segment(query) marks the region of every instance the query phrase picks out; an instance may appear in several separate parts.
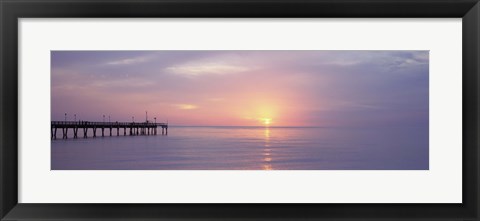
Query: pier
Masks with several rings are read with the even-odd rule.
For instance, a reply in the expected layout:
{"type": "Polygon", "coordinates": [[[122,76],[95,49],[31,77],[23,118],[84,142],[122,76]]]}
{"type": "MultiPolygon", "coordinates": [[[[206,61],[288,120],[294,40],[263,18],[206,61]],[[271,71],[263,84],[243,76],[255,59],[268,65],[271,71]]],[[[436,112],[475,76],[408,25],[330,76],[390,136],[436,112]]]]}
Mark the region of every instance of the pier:
{"type": "Polygon", "coordinates": [[[105,130],[109,132],[108,136],[120,136],[122,130],[123,136],[156,135],[158,127],[160,127],[162,136],[168,134],[168,123],[154,123],[149,121],[136,123],[134,122],[99,122],[77,121],[51,121],[51,139],[57,139],[57,130],[61,130],[62,139],[68,139],[68,131],[71,130],[73,131],[73,138],[75,139],[82,135],[83,135],[83,138],[88,138],[88,132],[90,129],[94,132],[92,137],[97,137],[97,129],[101,133],[102,138],[107,135],[105,130]],[[117,133],[112,134],[112,130],[117,133]]]}

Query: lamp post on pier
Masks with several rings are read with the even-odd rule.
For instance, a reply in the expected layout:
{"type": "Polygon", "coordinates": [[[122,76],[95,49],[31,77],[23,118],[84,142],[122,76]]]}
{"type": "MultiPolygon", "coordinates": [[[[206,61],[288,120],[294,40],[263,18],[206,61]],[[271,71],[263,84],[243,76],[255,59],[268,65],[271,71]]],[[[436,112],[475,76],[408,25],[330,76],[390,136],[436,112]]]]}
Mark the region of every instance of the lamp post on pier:
{"type": "Polygon", "coordinates": [[[67,113],[65,113],[65,123],[67,120],[67,113]]]}
{"type": "Polygon", "coordinates": [[[74,120],[76,123],[76,114],[74,114],[74,120]]]}
{"type": "Polygon", "coordinates": [[[155,123],[156,125],[156,117],[154,117],[155,123]]]}
{"type": "Polygon", "coordinates": [[[103,123],[105,123],[105,115],[103,115],[103,123]]]}

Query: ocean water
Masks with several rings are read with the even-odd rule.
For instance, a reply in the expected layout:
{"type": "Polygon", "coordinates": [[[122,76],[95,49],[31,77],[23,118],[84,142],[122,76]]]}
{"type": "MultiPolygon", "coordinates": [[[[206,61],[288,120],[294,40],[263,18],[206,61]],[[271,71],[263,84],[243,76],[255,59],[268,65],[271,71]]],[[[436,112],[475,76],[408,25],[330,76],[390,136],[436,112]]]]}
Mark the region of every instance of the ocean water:
{"type": "Polygon", "coordinates": [[[61,130],[57,135],[58,140],[51,140],[51,170],[58,170],[429,170],[428,128],[411,127],[397,128],[335,128],[261,127],[180,127],[170,126],[168,135],[132,136],[124,136],[121,128],[118,138],[114,129],[112,138],[105,129],[105,137],[101,137],[101,132],[97,131],[97,138],[81,138],[73,139],[71,133],[66,141],[61,139],[61,130]]]}

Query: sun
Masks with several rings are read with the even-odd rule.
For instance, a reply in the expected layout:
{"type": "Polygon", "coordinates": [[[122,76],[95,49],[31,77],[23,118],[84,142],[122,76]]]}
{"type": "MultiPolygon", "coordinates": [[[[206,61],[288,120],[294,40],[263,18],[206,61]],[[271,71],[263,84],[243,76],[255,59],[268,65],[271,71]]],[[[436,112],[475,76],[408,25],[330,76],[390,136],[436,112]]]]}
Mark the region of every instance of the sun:
{"type": "Polygon", "coordinates": [[[260,119],[262,123],[266,126],[268,126],[272,123],[272,119],[270,118],[262,118],[260,119]]]}

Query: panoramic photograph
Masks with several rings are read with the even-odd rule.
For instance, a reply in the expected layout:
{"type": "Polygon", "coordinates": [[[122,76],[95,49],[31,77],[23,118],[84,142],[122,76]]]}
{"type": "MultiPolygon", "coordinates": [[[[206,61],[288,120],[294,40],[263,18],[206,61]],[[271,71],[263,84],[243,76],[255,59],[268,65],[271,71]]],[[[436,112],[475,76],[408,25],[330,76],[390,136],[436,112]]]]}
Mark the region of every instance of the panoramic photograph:
{"type": "Polygon", "coordinates": [[[185,50],[128,51],[51,51],[51,170],[429,170],[429,51],[381,50],[185,50]]]}

